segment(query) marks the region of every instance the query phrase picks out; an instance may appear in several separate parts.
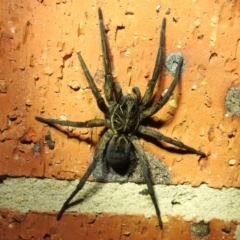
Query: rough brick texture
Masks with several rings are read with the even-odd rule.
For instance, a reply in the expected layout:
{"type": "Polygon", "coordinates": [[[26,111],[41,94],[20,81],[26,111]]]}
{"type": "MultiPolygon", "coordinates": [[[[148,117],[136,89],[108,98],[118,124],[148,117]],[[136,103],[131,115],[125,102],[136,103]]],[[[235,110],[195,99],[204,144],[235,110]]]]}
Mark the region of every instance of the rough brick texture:
{"type": "MultiPolygon", "coordinates": [[[[138,86],[143,94],[152,73],[159,40],[159,27],[164,16],[167,20],[166,35],[166,56],[173,52],[181,52],[186,62],[182,76],[173,97],[177,104],[177,109],[172,104],[168,104],[154,116],[153,121],[163,122],[159,131],[205,152],[210,155],[204,160],[195,155],[178,153],[161,148],[154,143],[141,140],[145,150],[149,151],[163,161],[170,170],[172,177],[172,184],[188,184],[195,186],[205,183],[214,188],[229,187],[240,187],[240,161],[239,152],[240,146],[239,117],[232,116],[225,108],[225,98],[229,89],[240,84],[239,74],[240,44],[240,1],[224,1],[195,0],[181,1],[169,0],[157,1],[115,1],[23,0],[13,1],[1,0],[0,12],[0,175],[70,179],[81,178],[91,160],[102,129],[72,129],[62,128],[71,138],[62,132],[38,122],[33,118],[37,115],[47,117],[83,121],[103,116],[98,108],[83,74],[76,53],[81,51],[82,55],[100,90],[104,82],[97,12],[97,8],[102,7],[111,53],[114,73],[124,92],[129,92],[133,86],[138,86]],[[55,149],[49,149],[43,138],[49,131],[55,143],[55,149]]],[[[181,239],[190,239],[190,224],[174,218],[167,225],[163,233],[156,229],[152,219],[147,219],[137,216],[113,216],[104,215],[96,216],[67,214],[64,221],[56,223],[53,215],[38,213],[21,214],[3,210],[1,214],[1,225],[5,239],[171,239],[175,239],[182,234],[181,239]],[[82,233],[85,238],[78,238],[82,233]],[[129,223],[127,228],[123,222],[129,223]]],[[[214,219],[210,224],[211,236],[207,239],[231,239],[235,227],[234,218],[232,223],[226,223],[226,229],[223,222],[214,219]]],[[[167,89],[173,78],[164,68],[161,81],[157,90],[158,96],[167,89]]]]}

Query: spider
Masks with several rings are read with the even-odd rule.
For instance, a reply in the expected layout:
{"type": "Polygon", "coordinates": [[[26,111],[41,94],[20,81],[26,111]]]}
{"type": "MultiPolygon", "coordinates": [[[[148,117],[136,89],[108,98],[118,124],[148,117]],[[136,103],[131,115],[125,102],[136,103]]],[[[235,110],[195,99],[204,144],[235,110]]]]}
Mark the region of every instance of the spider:
{"type": "Polygon", "coordinates": [[[57,216],[57,220],[59,220],[73,198],[84,186],[88,178],[95,168],[99,161],[105,161],[107,165],[113,169],[118,174],[125,174],[129,166],[130,159],[133,154],[140,162],[145,180],[157,215],[159,227],[163,228],[160,211],[155,194],[152,181],[147,158],[143,149],[138,139],[137,135],[146,136],[158,140],[164,141],[185,150],[190,153],[196,154],[202,157],[206,157],[205,153],[188,146],[178,141],[166,136],[155,130],[142,125],[141,122],[145,119],[152,116],[157,112],[166,104],[173,92],[179,80],[181,72],[181,68],[183,63],[183,58],[181,57],[177,65],[175,76],[165,95],[154,104],[151,104],[154,93],[154,88],[159,77],[163,63],[164,41],[165,34],[166,18],[163,19],[160,34],[160,42],[153,74],[151,80],[148,82],[146,90],[142,98],[138,87],[132,87],[132,94],[123,94],[121,87],[118,83],[114,82],[112,73],[109,55],[109,49],[105,33],[102,11],[98,7],[98,12],[102,50],[105,73],[104,91],[106,102],[99,92],[87,67],[80,53],[78,53],[78,57],[88,83],[97,102],[98,107],[105,114],[105,119],[95,119],[84,122],[77,122],[65,120],[48,119],[37,116],[35,120],[48,124],[53,125],[57,124],[66,126],[90,128],[104,126],[105,130],[96,147],[95,154],[90,165],[75,189],[63,205],[57,216]]]}

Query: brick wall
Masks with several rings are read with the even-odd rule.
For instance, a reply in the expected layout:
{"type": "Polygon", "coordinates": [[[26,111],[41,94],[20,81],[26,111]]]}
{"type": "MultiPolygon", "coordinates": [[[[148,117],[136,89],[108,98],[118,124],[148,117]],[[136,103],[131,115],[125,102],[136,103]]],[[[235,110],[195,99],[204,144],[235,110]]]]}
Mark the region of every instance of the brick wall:
{"type": "MultiPolygon", "coordinates": [[[[0,229],[3,239],[201,239],[239,239],[240,206],[239,193],[240,181],[239,122],[239,99],[238,89],[240,69],[239,65],[240,47],[240,3],[236,1],[172,1],[97,1],[9,1],[3,0],[0,7],[0,150],[0,172],[1,178],[0,191],[5,194],[0,194],[0,229]],[[181,52],[185,60],[184,70],[170,102],[153,117],[153,122],[158,131],[208,154],[206,158],[173,150],[171,146],[141,139],[144,150],[150,152],[166,166],[171,176],[171,184],[166,186],[166,191],[173,193],[165,197],[160,185],[157,194],[163,216],[164,228],[162,232],[157,226],[157,219],[150,198],[134,191],[138,186],[125,185],[126,201],[137,198],[137,202],[129,203],[129,209],[122,208],[120,203],[114,208],[107,207],[117,202],[112,197],[119,186],[118,182],[104,195],[105,207],[99,211],[90,205],[88,209],[82,210],[82,202],[87,205],[95,193],[78,204],[79,209],[66,213],[58,223],[55,218],[58,207],[47,208],[55,201],[62,201],[52,187],[41,199],[41,205],[28,205],[30,197],[41,198],[41,188],[46,188],[45,180],[52,179],[57,184],[63,181],[63,187],[68,190],[69,180],[78,179],[82,177],[91,161],[102,128],[87,129],[75,129],[63,127],[54,128],[36,121],[35,116],[82,121],[104,117],[98,107],[85,78],[77,57],[77,51],[81,53],[102,95],[104,78],[97,12],[98,7],[102,8],[111,54],[113,70],[116,81],[120,83],[125,93],[130,92],[133,86],[138,86],[143,94],[154,67],[159,41],[159,28],[164,16],[167,21],[165,36],[166,45],[165,55],[172,53],[181,52]],[[204,186],[213,191],[211,197],[207,191],[201,200],[196,197],[204,186]],[[54,149],[50,149],[45,140],[46,134],[50,134],[55,143],[54,149]],[[229,190],[229,196],[221,198],[223,191],[229,190]],[[23,210],[21,202],[26,200],[27,210],[23,210]],[[23,191],[21,185],[24,178],[27,188],[23,191]],[[38,189],[37,195],[33,195],[33,189],[38,189]],[[181,190],[186,185],[190,191],[181,190]],[[176,193],[171,191],[171,187],[176,187],[176,193]],[[13,191],[13,184],[20,187],[13,191]],[[13,193],[24,194],[20,198],[13,193]],[[133,210],[136,205],[140,205],[137,211],[133,210]],[[188,214],[191,207],[192,214],[188,214]]],[[[158,97],[167,89],[174,77],[164,68],[157,92],[158,97]]],[[[62,193],[62,188],[57,188],[58,192],[67,198],[71,190],[62,193]]],[[[89,188],[91,193],[99,190],[89,188]]]]}

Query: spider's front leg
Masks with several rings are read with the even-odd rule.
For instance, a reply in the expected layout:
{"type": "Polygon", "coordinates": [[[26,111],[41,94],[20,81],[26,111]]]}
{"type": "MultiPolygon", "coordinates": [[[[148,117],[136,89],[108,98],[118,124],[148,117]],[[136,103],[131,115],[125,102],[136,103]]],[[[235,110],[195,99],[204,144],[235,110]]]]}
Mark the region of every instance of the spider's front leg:
{"type": "Polygon", "coordinates": [[[189,153],[193,153],[201,156],[202,157],[206,157],[206,154],[203,152],[195,149],[186,145],[181,142],[175,140],[162,134],[162,133],[156,131],[156,130],[140,125],[137,131],[142,134],[146,136],[148,136],[158,140],[162,140],[166,142],[176,146],[183,149],[187,150],[189,153]]]}
{"type": "Polygon", "coordinates": [[[163,62],[163,56],[165,41],[164,36],[165,38],[165,31],[166,23],[166,19],[164,18],[162,22],[162,24],[160,34],[160,38],[158,51],[155,63],[155,65],[152,77],[149,81],[147,85],[146,91],[141,101],[141,105],[145,106],[151,101],[155,86],[160,74],[162,68],[163,62]]]}
{"type": "Polygon", "coordinates": [[[99,23],[101,38],[101,42],[102,48],[103,60],[105,72],[105,78],[104,91],[106,99],[109,102],[113,101],[113,79],[110,61],[109,54],[109,50],[107,41],[105,33],[105,29],[103,19],[102,11],[100,8],[98,9],[99,23]]]}
{"type": "Polygon", "coordinates": [[[80,181],[76,188],[65,202],[62,207],[57,216],[57,220],[61,220],[60,219],[62,215],[68,207],[68,205],[70,202],[75,196],[84,186],[88,178],[95,168],[98,161],[101,161],[103,158],[103,154],[106,147],[106,146],[110,140],[112,138],[113,134],[112,130],[108,130],[102,137],[97,145],[95,152],[95,154],[92,162],[88,168],[86,172],[80,181]]]}
{"type": "Polygon", "coordinates": [[[170,98],[179,80],[181,72],[181,68],[183,63],[183,59],[182,56],[179,60],[176,70],[174,79],[163,98],[154,105],[148,108],[141,112],[140,117],[140,119],[143,119],[151,116],[160,110],[167,102],[170,98]]]}
{"type": "Polygon", "coordinates": [[[136,136],[132,136],[130,139],[137,153],[140,160],[141,165],[143,172],[144,177],[148,187],[148,190],[155,208],[156,212],[158,218],[159,226],[162,230],[163,227],[163,223],[162,223],[160,210],[158,206],[157,200],[155,194],[151,177],[149,169],[149,165],[144,151],[137,137],[136,136]]]}
{"type": "Polygon", "coordinates": [[[108,108],[104,100],[100,94],[100,93],[97,88],[96,84],[95,84],[91,75],[80,53],[78,53],[78,58],[80,62],[86,78],[94,96],[97,102],[99,108],[103,113],[108,114],[108,108]]]}

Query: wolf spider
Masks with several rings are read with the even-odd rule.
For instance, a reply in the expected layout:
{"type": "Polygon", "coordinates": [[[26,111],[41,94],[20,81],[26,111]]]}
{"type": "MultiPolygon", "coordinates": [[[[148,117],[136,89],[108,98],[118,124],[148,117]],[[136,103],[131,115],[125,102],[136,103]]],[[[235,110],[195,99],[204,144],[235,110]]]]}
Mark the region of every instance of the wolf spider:
{"type": "Polygon", "coordinates": [[[166,18],[163,19],[160,34],[160,42],[152,78],[148,83],[143,98],[138,87],[132,87],[132,94],[122,94],[121,86],[117,83],[113,82],[113,78],[109,55],[109,50],[107,42],[101,9],[99,7],[98,11],[102,50],[105,73],[104,94],[108,105],[100,94],[86,65],[80,53],[78,53],[78,57],[89,85],[96,100],[99,108],[105,114],[105,119],[95,119],[84,122],[77,122],[42,118],[37,116],[35,120],[52,125],[57,124],[66,126],[90,128],[104,126],[106,129],[104,133],[96,147],[95,154],[91,163],[86,172],[83,176],[76,188],[65,202],[62,207],[57,216],[57,220],[59,220],[73,198],[84,186],[88,178],[95,168],[98,161],[103,161],[118,174],[124,174],[129,167],[130,155],[133,154],[139,159],[142,169],[144,178],[147,184],[148,190],[155,208],[160,228],[163,227],[161,216],[154,190],[149,168],[148,160],[137,136],[138,134],[152,138],[157,140],[161,140],[186,150],[187,152],[199,155],[202,157],[206,156],[205,152],[199,151],[180,142],[164,135],[151,128],[146,127],[141,124],[143,120],[153,115],[161,109],[168,101],[180,77],[181,68],[183,63],[183,58],[181,57],[177,65],[174,79],[165,95],[152,106],[151,103],[155,86],[160,74],[163,63],[164,39],[166,22],[166,18]]]}

